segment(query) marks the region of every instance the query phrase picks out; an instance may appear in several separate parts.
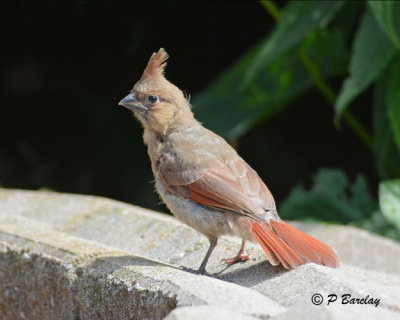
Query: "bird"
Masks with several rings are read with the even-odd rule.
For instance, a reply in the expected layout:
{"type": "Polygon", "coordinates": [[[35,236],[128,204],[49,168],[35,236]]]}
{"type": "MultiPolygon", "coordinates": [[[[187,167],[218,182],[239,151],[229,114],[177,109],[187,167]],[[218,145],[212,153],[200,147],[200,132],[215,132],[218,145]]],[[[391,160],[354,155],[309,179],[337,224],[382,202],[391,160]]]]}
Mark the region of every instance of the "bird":
{"type": "Polygon", "coordinates": [[[273,196],[268,188],[258,175],[223,138],[208,129],[195,119],[190,103],[184,93],[165,78],[165,70],[169,56],[165,49],[161,48],[152,54],[141,77],[125,97],[119,102],[120,106],[130,109],[143,127],[143,139],[148,152],[155,181],[155,187],[162,200],[177,219],[206,236],[209,241],[209,248],[196,273],[207,275],[206,266],[221,235],[237,235],[243,240],[237,256],[223,260],[229,265],[252,258],[245,251],[246,241],[258,242],[272,266],[282,265],[286,269],[291,269],[307,263],[314,263],[333,268],[339,267],[340,259],[335,250],[330,246],[297,229],[284,221],[279,217],[273,196]]]}

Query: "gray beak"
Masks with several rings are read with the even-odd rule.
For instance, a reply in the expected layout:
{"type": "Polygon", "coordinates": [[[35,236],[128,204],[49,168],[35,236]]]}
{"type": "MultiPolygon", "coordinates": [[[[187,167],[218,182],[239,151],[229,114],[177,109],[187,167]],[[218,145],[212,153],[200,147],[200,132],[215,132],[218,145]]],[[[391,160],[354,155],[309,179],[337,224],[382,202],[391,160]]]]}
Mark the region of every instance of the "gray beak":
{"type": "Polygon", "coordinates": [[[137,111],[144,112],[149,110],[138,100],[137,99],[133,93],[131,93],[128,95],[119,102],[119,105],[127,108],[133,111],[137,111]]]}

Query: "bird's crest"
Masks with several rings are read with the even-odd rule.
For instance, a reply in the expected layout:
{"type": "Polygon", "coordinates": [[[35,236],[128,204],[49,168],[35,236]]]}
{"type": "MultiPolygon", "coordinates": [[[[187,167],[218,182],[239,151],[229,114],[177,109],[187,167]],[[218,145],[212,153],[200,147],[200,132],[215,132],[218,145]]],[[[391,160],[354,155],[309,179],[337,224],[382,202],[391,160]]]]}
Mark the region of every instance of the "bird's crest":
{"type": "Polygon", "coordinates": [[[169,56],[168,53],[162,48],[160,48],[157,53],[154,52],[150,58],[150,59],[143,73],[142,78],[142,79],[155,77],[156,76],[163,76],[165,68],[167,64],[166,60],[170,57],[169,56]]]}

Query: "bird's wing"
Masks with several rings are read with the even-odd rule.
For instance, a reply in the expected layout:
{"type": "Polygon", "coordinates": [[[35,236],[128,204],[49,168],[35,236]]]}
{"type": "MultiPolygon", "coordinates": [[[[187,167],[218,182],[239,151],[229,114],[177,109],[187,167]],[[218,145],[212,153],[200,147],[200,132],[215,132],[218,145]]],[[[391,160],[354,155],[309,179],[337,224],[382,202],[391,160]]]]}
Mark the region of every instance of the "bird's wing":
{"type": "Polygon", "coordinates": [[[159,176],[164,186],[168,190],[173,193],[190,199],[202,205],[210,207],[217,210],[228,211],[246,215],[263,222],[269,222],[269,218],[279,219],[276,213],[275,203],[272,195],[266,186],[255,171],[241,158],[238,157],[234,160],[230,161],[224,166],[216,168],[206,169],[199,172],[194,169],[185,172],[174,170],[168,170],[168,166],[160,165],[158,167],[159,176]]]}
{"type": "Polygon", "coordinates": [[[270,192],[254,170],[240,157],[235,160],[228,162],[225,166],[213,169],[207,169],[200,173],[196,171],[183,171],[164,170],[165,175],[160,165],[159,175],[164,186],[171,192],[192,200],[202,205],[210,207],[220,211],[227,211],[245,215],[253,219],[249,229],[256,241],[258,241],[265,252],[271,264],[276,265],[280,263],[287,269],[296,267],[307,262],[311,262],[335,268],[339,266],[340,259],[332,248],[324,243],[298,230],[281,220],[277,215],[274,200],[270,192]],[[186,179],[192,182],[185,184],[186,179]],[[199,176],[194,182],[193,179],[199,176]]]}

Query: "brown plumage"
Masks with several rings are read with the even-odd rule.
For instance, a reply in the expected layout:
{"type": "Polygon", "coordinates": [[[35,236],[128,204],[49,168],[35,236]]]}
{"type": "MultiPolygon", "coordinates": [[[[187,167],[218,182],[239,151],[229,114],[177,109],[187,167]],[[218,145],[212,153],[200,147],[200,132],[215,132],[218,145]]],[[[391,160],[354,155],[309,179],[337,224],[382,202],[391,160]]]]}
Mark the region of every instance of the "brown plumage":
{"type": "Polygon", "coordinates": [[[244,252],[245,242],[256,240],[261,246],[272,265],[282,264],[286,268],[293,268],[306,263],[311,262],[335,268],[339,266],[339,258],[331,247],[291,226],[280,219],[277,213],[273,197],[269,190],[257,174],[236,152],[224,139],[205,128],[194,117],[189,104],[181,90],[165,79],[164,74],[168,54],[161,48],[157,53],[153,53],[141,78],[134,86],[130,94],[118,103],[131,110],[144,127],[144,141],[147,146],[158,192],[173,214],[180,220],[207,236],[210,242],[210,247],[199,269],[199,273],[204,273],[207,262],[220,236],[224,234],[233,234],[242,237],[242,246],[237,256],[224,261],[231,263],[250,259],[244,252]]]}

